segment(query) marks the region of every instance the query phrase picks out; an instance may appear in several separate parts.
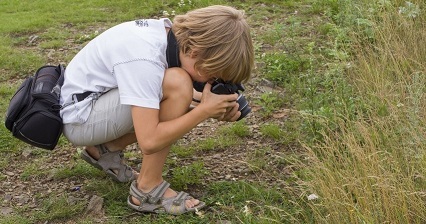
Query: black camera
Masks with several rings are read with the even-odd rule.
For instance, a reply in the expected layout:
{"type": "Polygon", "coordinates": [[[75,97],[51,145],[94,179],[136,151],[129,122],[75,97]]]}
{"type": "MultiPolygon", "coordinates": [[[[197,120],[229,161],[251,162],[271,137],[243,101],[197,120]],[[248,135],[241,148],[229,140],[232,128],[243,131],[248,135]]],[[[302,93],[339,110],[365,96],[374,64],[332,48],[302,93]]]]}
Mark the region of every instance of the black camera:
{"type": "MultiPolygon", "coordinates": [[[[242,84],[239,83],[237,84],[226,82],[220,79],[216,79],[212,84],[211,92],[217,94],[225,95],[226,94],[232,94],[237,93],[238,95],[237,102],[239,105],[238,111],[242,112],[241,113],[240,117],[236,120],[238,121],[245,117],[251,112],[251,108],[248,103],[245,97],[239,92],[245,90],[242,84]]],[[[194,87],[196,90],[201,92],[203,90],[205,83],[202,83],[194,82],[194,87]]]]}

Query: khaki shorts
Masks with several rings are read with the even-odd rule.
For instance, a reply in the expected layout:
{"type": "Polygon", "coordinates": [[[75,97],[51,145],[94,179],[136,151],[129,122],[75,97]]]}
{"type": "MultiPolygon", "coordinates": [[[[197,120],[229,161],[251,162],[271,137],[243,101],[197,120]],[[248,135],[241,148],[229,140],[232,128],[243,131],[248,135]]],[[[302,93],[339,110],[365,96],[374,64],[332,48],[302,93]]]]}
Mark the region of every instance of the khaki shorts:
{"type": "Polygon", "coordinates": [[[77,146],[89,146],[101,144],[114,140],[126,134],[134,132],[134,128],[131,113],[131,105],[124,105],[120,104],[119,93],[117,88],[109,91],[99,97],[99,99],[94,102],[92,110],[88,119],[84,124],[64,124],[63,135],[72,143],[77,146]]]}

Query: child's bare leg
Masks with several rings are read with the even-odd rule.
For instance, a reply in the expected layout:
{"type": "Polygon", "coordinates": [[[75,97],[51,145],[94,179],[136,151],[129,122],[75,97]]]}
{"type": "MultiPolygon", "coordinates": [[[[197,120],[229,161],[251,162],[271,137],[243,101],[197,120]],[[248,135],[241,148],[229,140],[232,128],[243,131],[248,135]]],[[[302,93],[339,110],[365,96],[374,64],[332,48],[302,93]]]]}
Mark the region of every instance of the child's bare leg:
{"type": "MultiPolygon", "coordinates": [[[[117,151],[121,151],[123,150],[129,145],[136,142],[136,137],[135,133],[128,133],[121,137],[112,141],[103,144],[108,150],[112,152],[117,151]]],[[[95,160],[99,160],[101,156],[100,153],[99,149],[94,146],[86,146],[85,149],[88,154],[95,160]]],[[[116,169],[110,169],[117,175],[126,175],[124,174],[120,174],[120,171],[116,169]]],[[[138,171],[133,170],[132,171],[134,175],[138,175],[138,171]]]]}
{"type": "MultiPolygon", "coordinates": [[[[165,121],[173,119],[183,115],[187,112],[192,99],[192,82],[189,76],[186,72],[172,70],[172,73],[168,70],[166,73],[163,83],[163,99],[160,105],[160,121],[165,121]]],[[[160,151],[152,154],[145,154],[142,149],[143,157],[142,165],[137,182],[138,184],[138,188],[144,192],[149,192],[163,181],[162,173],[165,162],[170,150],[170,146],[169,146],[160,151]]],[[[193,207],[199,203],[197,199],[186,200],[186,207],[190,208],[193,207]]],[[[165,192],[164,197],[172,197],[178,194],[170,188],[165,192]]],[[[133,199],[133,203],[139,204],[139,201],[133,199]]]]}
{"type": "MultiPolygon", "coordinates": [[[[124,150],[127,146],[136,142],[137,141],[135,133],[129,133],[119,138],[109,142],[103,144],[111,151],[115,151],[124,150]]],[[[86,150],[89,154],[91,156],[95,159],[99,159],[100,155],[98,150],[96,147],[92,146],[86,146],[86,150]]]]}

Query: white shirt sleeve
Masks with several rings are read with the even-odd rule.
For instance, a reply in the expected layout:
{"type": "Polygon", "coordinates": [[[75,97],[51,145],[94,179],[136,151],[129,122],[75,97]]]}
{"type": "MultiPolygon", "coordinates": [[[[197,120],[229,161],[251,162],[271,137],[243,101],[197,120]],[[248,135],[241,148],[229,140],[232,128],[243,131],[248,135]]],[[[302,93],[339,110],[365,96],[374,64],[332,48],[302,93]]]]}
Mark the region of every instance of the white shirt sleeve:
{"type": "Polygon", "coordinates": [[[159,109],[161,98],[162,100],[162,85],[165,69],[160,65],[152,61],[143,59],[133,61],[119,64],[114,66],[114,75],[116,78],[119,91],[121,104],[131,105],[156,109],[159,109]]]}

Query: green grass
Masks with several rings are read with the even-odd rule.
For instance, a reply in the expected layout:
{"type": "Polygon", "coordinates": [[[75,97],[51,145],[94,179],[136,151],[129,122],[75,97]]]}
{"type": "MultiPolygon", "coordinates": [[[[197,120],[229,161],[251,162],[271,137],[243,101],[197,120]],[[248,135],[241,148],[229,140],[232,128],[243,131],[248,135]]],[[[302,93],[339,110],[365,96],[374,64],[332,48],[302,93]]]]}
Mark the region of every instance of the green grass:
{"type": "MultiPolygon", "coordinates": [[[[424,190],[426,186],[425,132],[424,117],[426,113],[424,102],[426,47],[422,44],[425,36],[425,4],[422,0],[405,1],[295,0],[253,1],[184,1],[185,5],[181,5],[181,1],[77,1],[72,2],[39,0],[33,1],[0,1],[0,117],[3,121],[9,100],[23,78],[34,72],[36,68],[46,63],[68,62],[81,47],[109,26],[131,19],[163,16],[164,11],[179,14],[191,9],[214,4],[229,4],[245,10],[253,30],[257,66],[253,86],[261,79],[267,79],[283,90],[272,93],[265,93],[247,99],[262,109],[251,113],[259,117],[259,123],[253,124],[245,122],[225,123],[217,130],[195,142],[187,143],[180,141],[173,148],[164,174],[177,190],[200,192],[197,196],[210,206],[199,215],[190,214],[177,217],[165,215],[135,215],[127,206],[128,184],[115,184],[101,172],[87,165],[74,154],[69,164],[62,164],[47,172],[40,167],[53,156],[60,156],[59,152],[39,153],[35,149],[27,161],[21,160],[23,151],[34,149],[13,138],[4,126],[0,126],[0,169],[15,169],[23,180],[31,181],[53,175],[53,181],[78,180],[84,183],[83,189],[87,195],[97,195],[104,198],[104,210],[109,223],[155,222],[162,223],[379,223],[387,222],[408,223],[425,223],[426,213],[424,190]],[[241,163],[247,165],[253,177],[251,181],[212,181],[204,184],[210,174],[202,157],[225,153],[245,149],[241,163]],[[282,113],[283,109],[291,110],[285,118],[274,118],[273,114],[282,113]],[[318,199],[308,200],[310,194],[318,195],[318,199]],[[200,161],[188,163],[191,158],[200,158],[200,161]]],[[[53,192],[46,196],[35,195],[39,210],[15,206],[15,214],[0,217],[0,223],[41,223],[48,222],[91,223],[91,218],[81,214],[88,199],[75,204],[67,202],[71,192],[53,192]]],[[[61,137],[60,148],[74,148],[61,137]]],[[[8,180],[7,175],[1,174],[0,180],[8,180]]],[[[11,206],[2,201],[1,207],[11,206]]],[[[137,158],[138,154],[125,154],[137,158]]]]}
{"type": "Polygon", "coordinates": [[[255,150],[253,154],[252,152],[248,155],[248,159],[247,161],[250,167],[251,168],[256,171],[268,170],[267,169],[267,164],[272,160],[267,160],[263,159],[266,158],[270,152],[272,150],[269,148],[261,148],[255,150]]]}
{"type": "Polygon", "coordinates": [[[218,131],[219,134],[224,136],[235,137],[243,138],[244,137],[249,137],[251,133],[249,129],[249,127],[245,122],[245,120],[240,120],[240,121],[226,125],[222,126],[218,131]]]}
{"type": "Polygon", "coordinates": [[[105,174],[99,170],[91,166],[87,163],[85,161],[79,160],[74,164],[72,162],[71,165],[63,166],[65,167],[60,167],[53,171],[53,174],[54,178],[58,179],[62,179],[74,177],[84,177],[88,178],[99,177],[105,177],[105,174]]]}
{"type": "MultiPolygon", "coordinates": [[[[73,50],[70,57],[65,54],[55,54],[53,59],[45,58],[43,50],[51,49],[70,48],[76,45],[84,43],[93,37],[94,30],[90,31],[91,28],[95,27],[101,31],[122,21],[135,19],[137,18],[158,17],[163,16],[163,11],[172,9],[179,13],[184,12],[196,6],[187,4],[181,7],[178,6],[178,1],[167,3],[163,1],[150,0],[142,2],[121,0],[119,1],[106,1],[102,0],[90,1],[80,1],[66,2],[58,0],[46,2],[45,0],[23,1],[12,0],[0,2],[0,19],[2,22],[0,25],[0,58],[7,58],[7,60],[0,60],[0,67],[7,71],[1,76],[0,81],[5,81],[16,77],[23,78],[34,72],[36,68],[47,63],[56,63],[62,61],[69,61],[72,57],[77,52],[73,50]],[[39,37],[34,42],[30,44],[30,39],[35,36],[39,37]]],[[[200,1],[197,5],[206,5],[208,1],[200,1]]]]}
{"type": "Polygon", "coordinates": [[[191,164],[186,166],[180,167],[176,167],[172,169],[172,178],[173,176],[171,183],[172,186],[176,187],[177,190],[181,189],[183,190],[187,190],[189,185],[198,185],[202,183],[203,178],[207,175],[208,175],[208,171],[204,168],[204,164],[201,162],[195,162],[191,164]]]}
{"type": "Polygon", "coordinates": [[[208,193],[215,196],[211,199],[212,207],[216,210],[226,211],[224,214],[222,213],[215,214],[214,220],[220,220],[233,222],[252,223],[295,223],[294,214],[298,212],[296,207],[294,207],[291,201],[285,199],[285,195],[272,189],[268,190],[261,186],[257,186],[241,182],[219,182],[212,185],[209,189],[208,193]]]}
{"type": "Polygon", "coordinates": [[[178,144],[172,145],[171,149],[172,153],[180,157],[191,157],[198,154],[211,151],[215,152],[224,150],[228,147],[236,146],[240,145],[243,138],[250,136],[250,131],[248,126],[244,122],[243,120],[230,124],[226,124],[222,126],[217,130],[215,136],[187,144],[180,142],[178,144]]]}
{"type": "Polygon", "coordinates": [[[34,214],[34,219],[38,221],[47,220],[59,220],[57,221],[65,220],[77,216],[82,213],[85,207],[85,201],[80,201],[75,204],[70,204],[67,195],[61,195],[59,196],[52,197],[44,201],[43,205],[41,206],[42,210],[34,214]]]}

